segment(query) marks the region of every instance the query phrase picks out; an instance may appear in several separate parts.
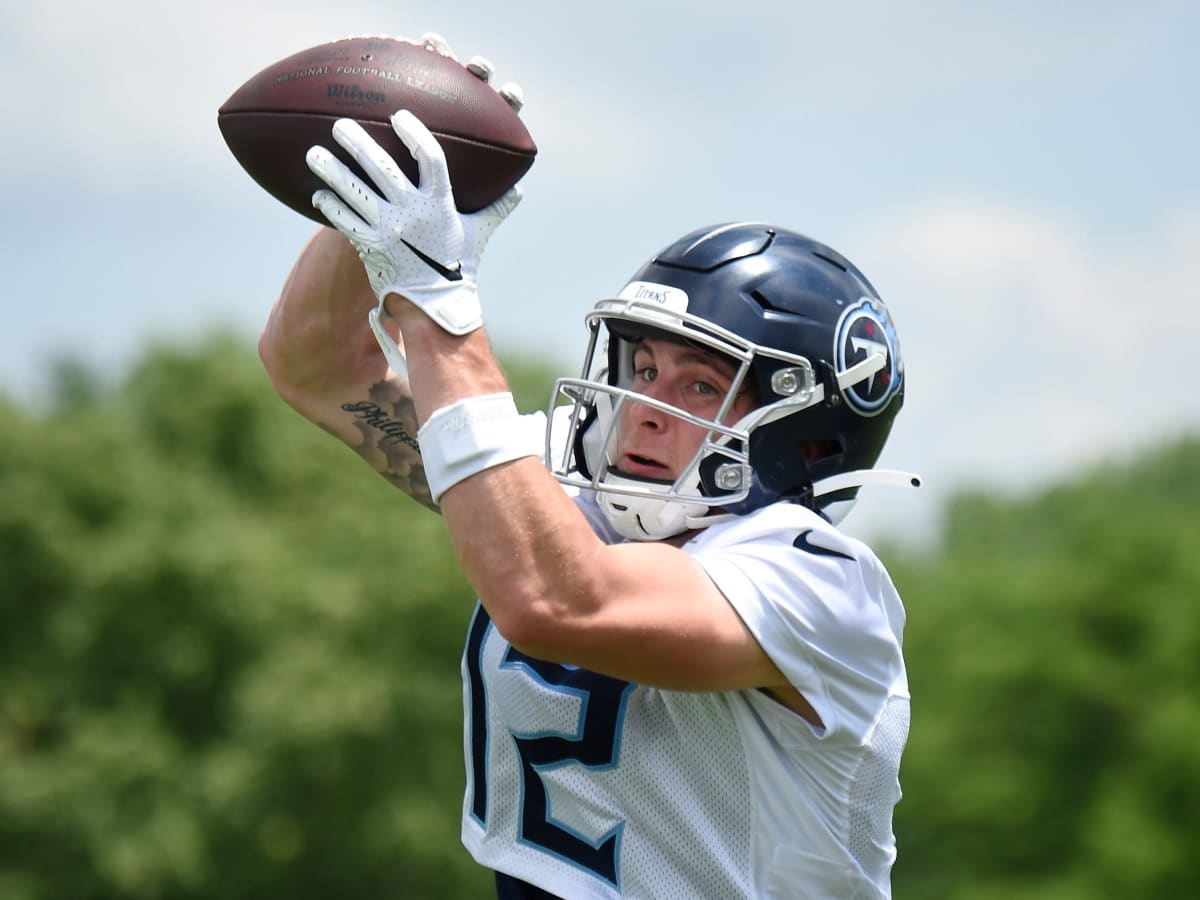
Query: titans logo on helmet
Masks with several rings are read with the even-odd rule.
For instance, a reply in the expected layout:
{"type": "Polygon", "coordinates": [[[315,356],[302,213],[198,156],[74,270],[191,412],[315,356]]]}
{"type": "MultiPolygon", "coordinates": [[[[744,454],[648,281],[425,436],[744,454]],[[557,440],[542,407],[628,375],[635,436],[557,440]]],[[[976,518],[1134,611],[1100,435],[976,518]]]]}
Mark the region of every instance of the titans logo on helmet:
{"type": "Polygon", "coordinates": [[[841,372],[866,359],[873,353],[883,353],[886,361],[883,369],[844,390],[843,395],[846,402],[861,415],[872,416],[882,411],[901,388],[903,377],[903,365],[895,326],[886,307],[879,301],[864,297],[841,314],[835,333],[835,352],[837,368],[841,372]]]}

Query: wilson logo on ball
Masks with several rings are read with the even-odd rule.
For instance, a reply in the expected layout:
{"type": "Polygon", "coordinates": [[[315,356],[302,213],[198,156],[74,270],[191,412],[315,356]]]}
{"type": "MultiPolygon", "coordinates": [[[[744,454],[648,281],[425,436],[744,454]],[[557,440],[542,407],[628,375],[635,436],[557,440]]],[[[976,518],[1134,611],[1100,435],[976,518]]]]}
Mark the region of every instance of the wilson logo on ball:
{"type": "Polygon", "coordinates": [[[331,98],[358,101],[366,101],[376,103],[385,103],[387,99],[385,94],[381,92],[364,90],[356,85],[332,83],[326,85],[326,95],[331,98]]]}

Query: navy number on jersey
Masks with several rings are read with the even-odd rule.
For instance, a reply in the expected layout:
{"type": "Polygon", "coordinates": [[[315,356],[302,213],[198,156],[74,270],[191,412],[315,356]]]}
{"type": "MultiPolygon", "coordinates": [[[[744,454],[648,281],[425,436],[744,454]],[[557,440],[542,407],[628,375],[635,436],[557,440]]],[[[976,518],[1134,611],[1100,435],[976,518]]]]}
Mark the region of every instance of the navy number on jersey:
{"type": "MultiPolygon", "coordinates": [[[[543,772],[566,765],[580,765],[597,771],[617,765],[626,700],[634,685],[596,673],[532,658],[509,646],[500,667],[519,669],[551,690],[580,698],[580,715],[575,733],[509,733],[521,762],[522,796],[519,837],[524,842],[588,871],[617,887],[619,881],[617,859],[623,822],[594,842],[552,818],[543,772]]],[[[487,748],[490,738],[480,658],[491,620],[481,605],[477,611],[468,635],[466,659],[471,707],[468,712],[473,780],[472,813],[486,826],[488,814],[487,748]]]]}

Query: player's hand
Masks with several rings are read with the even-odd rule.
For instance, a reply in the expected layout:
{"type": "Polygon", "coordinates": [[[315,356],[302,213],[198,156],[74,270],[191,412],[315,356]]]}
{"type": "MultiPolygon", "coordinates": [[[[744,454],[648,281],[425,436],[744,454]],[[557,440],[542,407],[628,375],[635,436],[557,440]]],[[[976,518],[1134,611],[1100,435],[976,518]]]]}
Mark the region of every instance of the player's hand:
{"type": "Polygon", "coordinates": [[[392,116],[392,126],[417,163],[419,175],[417,185],[410,182],[393,159],[353,119],[339,119],[333,127],[333,137],[369,175],[373,186],[362,181],[324,147],[312,147],[307,156],[308,167],[330,188],[314,193],[313,204],[352,243],[364,265],[381,307],[391,293],[406,297],[449,333],[464,334],[482,326],[482,316],[475,279],[484,248],[494,230],[520,202],[521,194],[516,187],[480,212],[462,215],[456,210],[444,153],[433,134],[410,112],[403,109],[392,116]]]}

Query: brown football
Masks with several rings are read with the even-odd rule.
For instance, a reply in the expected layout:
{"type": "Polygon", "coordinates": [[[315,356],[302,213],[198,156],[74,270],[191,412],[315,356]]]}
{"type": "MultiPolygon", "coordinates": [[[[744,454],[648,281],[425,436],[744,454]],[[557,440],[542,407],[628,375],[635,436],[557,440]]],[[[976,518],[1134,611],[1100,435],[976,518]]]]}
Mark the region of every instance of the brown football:
{"type": "Polygon", "coordinates": [[[309,148],[320,143],[365,179],[365,175],[331,136],[331,127],[338,118],[354,118],[389,152],[413,182],[418,178],[415,161],[391,128],[390,115],[401,108],[411,110],[436,136],[445,152],[457,208],[472,213],[497,199],[520,180],[532,165],[538,149],[515,109],[489,85],[458,62],[421,44],[385,37],[353,37],[324,44],[294,54],[260,71],[234,92],[218,111],[218,127],[235,158],[258,184],[289,207],[314,221],[327,224],[311,204],[312,193],[325,186],[308,169],[304,158],[309,148]]]}

